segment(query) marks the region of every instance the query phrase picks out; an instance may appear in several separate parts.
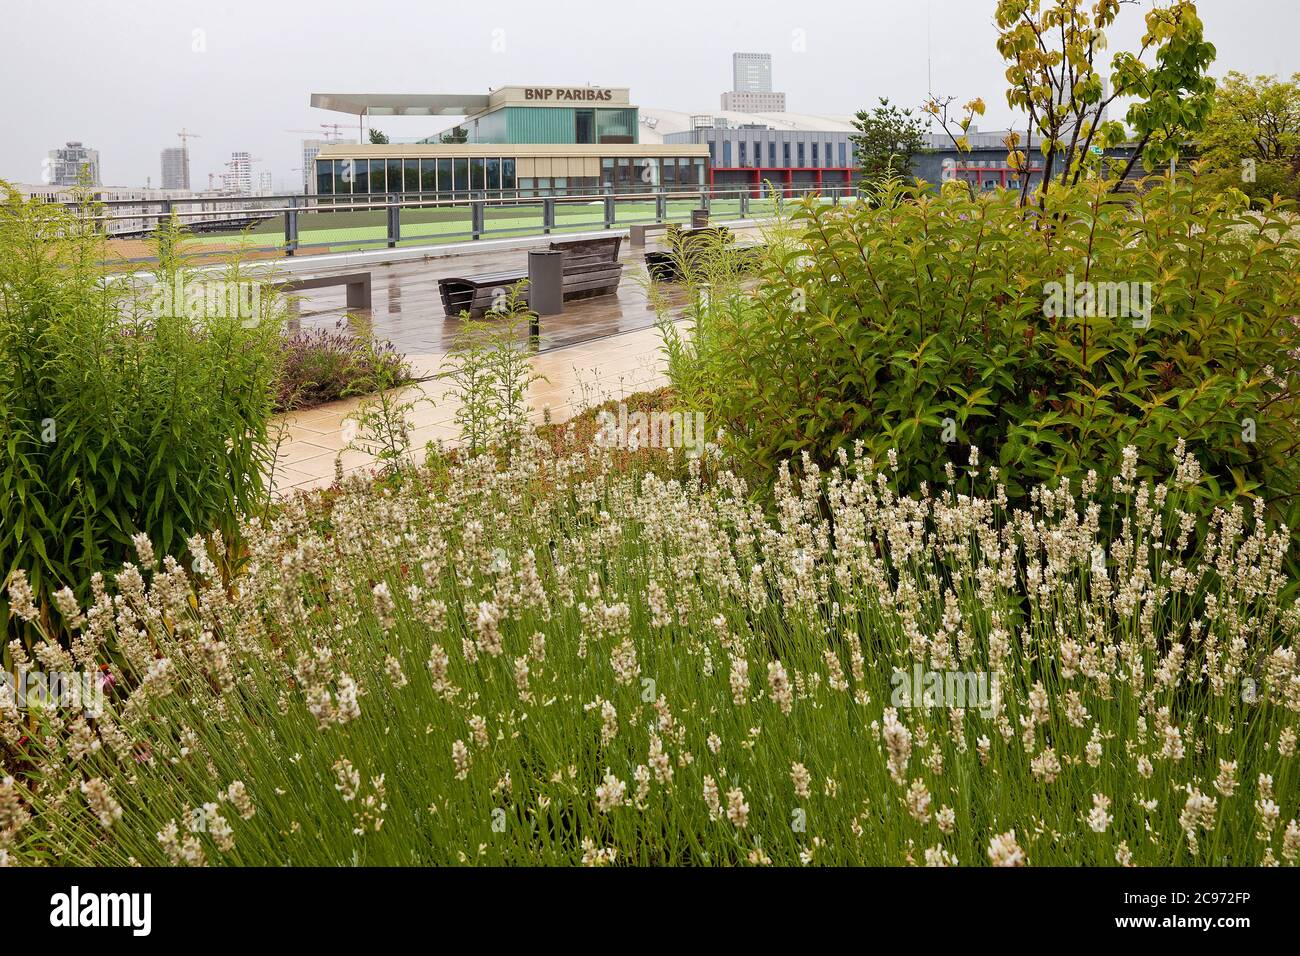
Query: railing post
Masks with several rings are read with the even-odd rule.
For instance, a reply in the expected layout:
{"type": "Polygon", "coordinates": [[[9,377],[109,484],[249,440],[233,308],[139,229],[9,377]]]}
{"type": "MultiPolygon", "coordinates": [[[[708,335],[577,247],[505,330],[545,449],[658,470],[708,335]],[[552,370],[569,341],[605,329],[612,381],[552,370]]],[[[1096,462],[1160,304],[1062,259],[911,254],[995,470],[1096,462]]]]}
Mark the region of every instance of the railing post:
{"type": "Polygon", "coordinates": [[[288,204],[285,214],[284,236],[287,256],[294,256],[299,240],[298,223],[298,213],[296,208],[296,197],[289,197],[288,204]]]}
{"type": "Polygon", "coordinates": [[[750,196],[748,188],[740,193],[740,200],[739,217],[743,219],[748,217],[750,196]]]}
{"type": "Polygon", "coordinates": [[[604,224],[606,229],[612,229],[616,219],[615,198],[611,191],[605,195],[604,202],[604,224]]]}
{"type": "Polygon", "coordinates": [[[480,239],[484,231],[484,204],[482,199],[472,199],[470,203],[471,209],[471,225],[472,239],[476,240],[480,239]]]}
{"type": "Polygon", "coordinates": [[[661,190],[656,194],[656,222],[664,222],[667,218],[667,200],[666,193],[661,190]]]}
{"type": "Polygon", "coordinates": [[[706,210],[710,210],[710,195],[708,189],[702,189],[700,193],[700,208],[706,210]]]}
{"type": "Polygon", "coordinates": [[[395,248],[400,240],[400,207],[398,203],[398,197],[394,195],[389,195],[387,213],[387,242],[388,248],[395,248]]]}
{"type": "Polygon", "coordinates": [[[543,199],[543,230],[544,234],[550,234],[555,225],[555,202],[554,198],[548,197],[543,199]]]}

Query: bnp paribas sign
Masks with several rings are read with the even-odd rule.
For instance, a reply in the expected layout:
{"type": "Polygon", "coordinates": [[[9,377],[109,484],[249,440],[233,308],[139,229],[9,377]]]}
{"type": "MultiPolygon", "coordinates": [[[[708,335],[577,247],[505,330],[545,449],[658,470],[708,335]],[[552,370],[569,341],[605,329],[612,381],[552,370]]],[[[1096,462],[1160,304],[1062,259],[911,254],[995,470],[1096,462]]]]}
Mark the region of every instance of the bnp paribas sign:
{"type": "Polygon", "coordinates": [[[610,102],[614,99],[613,90],[587,87],[526,87],[524,91],[524,99],[529,101],[556,102],[599,101],[610,102]]]}
{"type": "Polygon", "coordinates": [[[582,104],[617,106],[629,105],[629,88],[606,88],[590,86],[511,86],[495,89],[490,96],[491,107],[495,108],[509,104],[536,106],[571,106],[582,104]]]}

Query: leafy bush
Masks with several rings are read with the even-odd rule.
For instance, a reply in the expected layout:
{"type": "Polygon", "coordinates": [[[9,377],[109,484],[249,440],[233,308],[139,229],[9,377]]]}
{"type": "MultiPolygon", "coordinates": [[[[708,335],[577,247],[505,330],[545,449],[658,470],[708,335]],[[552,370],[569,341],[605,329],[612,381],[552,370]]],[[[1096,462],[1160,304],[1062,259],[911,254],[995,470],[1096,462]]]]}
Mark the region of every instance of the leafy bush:
{"type": "Polygon", "coordinates": [[[38,201],[26,201],[7,188],[0,219],[0,577],[24,568],[41,596],[68,585],[84,588],[93,573],[125,561],[133,535],[143,534],[169,552],[179,552],[186,537],[200,530],[233,529],[236,515],[262,500],[269,447],[267,432],[280,336],[281,309],[274,292],[246,279],[236,261],[222,274],[187,272],[176,257],[178,231],[165,227],[158,241],[160,264],[149,285],[138,276],[106,274],[103,239],[86,226],[86,218],[38,201]]]}
{"type": "Polygon", "coordinates": [[[1125,471],[1119,512],[1135,517],[1114,540],[1098,534],[1097,496],[1043,488],[1024,512],[944,486],[925,499],[898,497],[884,474],[851,456],[830,475],[778,476],[774,521],[728,473],[708,482],[619,473],[599,448],[555,455],[526,448],[504,470],[484,455],[442,472],[433,495],[421,471],[395,489],[347,479],[335,496],[300,496],[242,532],[251,554],[236,590],[149,553],[93,594],[93,613],[68,608],[66,622],[84,631],[67,652],[48,644],[37,655],[47,666],[112,674],[99,714],[0,706],[0,862],[65,864],[703,864],[1293,864],[1300,860],[1297,638],[1300,606],[1279,596],[1286,537],[1240,507],[1211,516],[1215,539],[1198,545],[1179,533],[1197,473],[1183,458],[1175,479],[1154,489],[1125,471]],[[1198,595],[1217,598],[1216,614],[1201,615],[1198,595]]]}
{"type": "Polygon", "coordinates": [[[460,429],[463,448],[471,456],[490,450],[511,450],[517,446],[528,430],[529,412],[526,396],[530,385],[545,378],[534,372],[531,362],[531,339],[524,336],[531,316],[523,299],[524,284],[517,284],[499,308],[481,319],[472,319],[462,312],[462,325],[437,377],[451,384],[450,392],[460,400],[453,419],[460,429]]]}
{"type": "Polygon", "coordinates": [[[334,330],[322,329],[295,332],[283,340],[275,404],[278,411],[309,408],[345,397],[374,391],[382,383],[398,385],[409,383],[413,376],[409,365],[391,342],[376,343],[343,328],[341,321],[334,330]]]}
{"type": "Polygon", "coordinates": [[[751,296],[726,288],[695,297],[690,336],[669,336],[669,373],[681,397],[705,412],[711,426],[722,426],[745,475],[759,482],[785,457],[805,454],[822,466],[859,438],[878,462],[894,449],[905,488],[939,480],[976,445],[988,462],[1002,467],[1008,495],[1022,501],[1030,484],[1060,476],[1075,478],[1119,460],[1122,447],[1134,445],[1144,474],[1168,475],[1176,442],[1182,437],[1206,464],[1209,497],[1251,493],[1285,505],[1300,491],[1294,355],[1300,347],[1300,242],[1284,207],[1251,212],[1194,176],[1118,202],[1094,181],[1050,194],[1051,216],[1019,209],[1013,193],[932,192],[891,183],[875,203],[836,208],[802,203],[791,216],[798,240],[775,247],[751,296]],[[1123,285],[1098,288],[1096,315],[1089,315],[1086,301],[1061,303],[1085,282],[1123,285]],[[1148,326],[1140,310],[1144,289],[1152,294],[1148,326]]]}

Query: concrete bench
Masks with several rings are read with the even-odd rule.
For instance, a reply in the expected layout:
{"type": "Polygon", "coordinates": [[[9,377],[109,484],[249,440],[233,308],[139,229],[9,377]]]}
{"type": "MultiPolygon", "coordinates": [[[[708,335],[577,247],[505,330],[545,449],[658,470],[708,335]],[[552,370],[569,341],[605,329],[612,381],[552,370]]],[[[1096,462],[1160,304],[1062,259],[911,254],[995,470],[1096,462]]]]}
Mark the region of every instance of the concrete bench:
{"type": "MultiPolygon", "coordinates": [[[[562,293],[564,301],[616,293],[624,265],[617,260],[622,236],[607,238],[550,242],[549,249],[564,253],[562,293]]],[[[471,318],[480,318],[507,298],[517,284],[527,279],[527,269],[491,273],[447,277],[439,280],[439,289],[446,315],[453,318],[467,311],[471,318]]],[[[526,288],[521,296],[524,304],[529,300],[526,288]]]]}
{"type": "Polygon", "coordinates": [[[275,284],[280,291],[287,293],[295,293],[302,290],[340,285],[346,285],[346,304],[348,309],[372,309],[371,274],[367,272],[289,279],[275,284]]]}
{"type": "Polygon", "coordinates": [[[659,232],[668,230],[671,224],[666,222],[657,223],[639,224],[630,226],[630,245],[636,247],[643,247],[645,244],[645,237],[650,232],[659,232]]]}

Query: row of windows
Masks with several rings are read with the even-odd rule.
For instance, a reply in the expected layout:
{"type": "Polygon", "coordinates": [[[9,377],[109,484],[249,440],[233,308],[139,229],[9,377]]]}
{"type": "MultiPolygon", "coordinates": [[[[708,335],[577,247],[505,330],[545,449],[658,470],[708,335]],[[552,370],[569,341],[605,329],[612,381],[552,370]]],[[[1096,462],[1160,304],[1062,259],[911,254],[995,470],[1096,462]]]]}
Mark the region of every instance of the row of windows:
{"type": "Polygon", "coordinates": [[[725,138],[721,143],[721,160],[718,159],[718,143],[709,141],[710,157],[714,165],[727,168],[738,167],[757,167],[761,166],[791,168],[848,167],[852,156],[847,142],[829,143],[797,141],[769,141],[766,145],[766,162],[762,142],[738,141],[733,155],[733,141],[725,138]]]}
{"type": "MultiPolygon", "coordinates": [[[[476,157],[442,157],[433,159],[316,159],[316,191],[318,195],[344,195],[360,193],[452,193],[487,192],[491,194],[516,189],[537,190],[546,179],[518,178],[516,158],[476,157]]],[[[653,158],[602,158],[599,184],[620,187],[672,187],[701,185],[708,182],[704,157],[657,157],[653,158]]],[[[595,177],[571,178],[557,177],[553,185],[598,185],[595,177]]]]}
{"type": "Polygon", "coordinates": [[[706,165],[704,157],[665,157],[661,158],[602,158],[601,181],[603,185],[621,188],[660,187],[668,188],[704,185],[707,181],[706,165]]]}
{"type": "Polygon", "coordinates": [[[316,159],[316,192],[320,195],[341,195],[359,193],[473,192],[511,190],[516,189],[516,162],[515,158],[479,157],[445,157],[434,159],[396,159],[376,160],[354,159],[316,159]]]}

